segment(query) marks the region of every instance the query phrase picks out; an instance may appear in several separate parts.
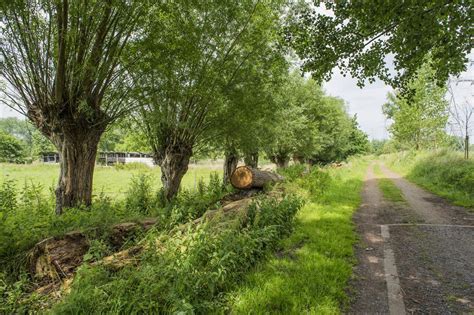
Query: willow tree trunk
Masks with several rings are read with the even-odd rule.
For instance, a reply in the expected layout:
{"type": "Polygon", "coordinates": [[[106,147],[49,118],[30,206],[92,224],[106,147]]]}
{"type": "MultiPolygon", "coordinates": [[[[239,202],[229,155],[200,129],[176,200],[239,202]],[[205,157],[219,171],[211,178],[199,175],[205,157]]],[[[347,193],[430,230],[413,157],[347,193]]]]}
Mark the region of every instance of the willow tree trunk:
{"type": "Polygon", "coordinates": [[[161,171],[162,173],[161,178],[164,196],[167,201],[171,201],[177,195],[181,181],[188,169],[189,162],[192,155],[192,148],[184,145],[172,145],[174,146],[169,146],[165,149],[160,162],[161,171]]]}
{"type": "Polygon", "coordinates": [[[293,157],[293,161],[298,164],[303,164],[305,161],[304,157],[300,155],[296,154],[294,154],[293,157]]]}
{"type": "Polygon", "coordinates": [[[226,185],[230,182],[230,178],[232,174],[235,170],[237,166],[238,162],[238,155],[236,151],[232,150],[225,153],[225,157],[223,171],[224,171],[223,178],[223,184],[226,185]]]}
{"type": "Polygon", "coordinates": [[[94,133],[89,132],[87,135],[82,134],[74,140],[66,139],[58,140],[54,141],[60,153],[60,173],[58,183],[56,190],[56,214],[62,214],[64,209],[81,205],[90,206],[92,201],[92,192],[93,176],[98,144],[102,131],[97,131],[94,133]]]}
{"type": "Polygon", "coordinates": [[[289,162],[289,156],[277,155],[274,160],[276,165],[277,165],[277,168],[282,168],[287,167],[289,162]]]}
{"type": "Polygon", "coordinates": [[[255,153],[251,153],[245,154],[244,158],[244,162],[246,166],[248,166],[252,168],[257,168],[258,166],[258,162],[259,156],[258,152],[253,152],[255,153]]]}

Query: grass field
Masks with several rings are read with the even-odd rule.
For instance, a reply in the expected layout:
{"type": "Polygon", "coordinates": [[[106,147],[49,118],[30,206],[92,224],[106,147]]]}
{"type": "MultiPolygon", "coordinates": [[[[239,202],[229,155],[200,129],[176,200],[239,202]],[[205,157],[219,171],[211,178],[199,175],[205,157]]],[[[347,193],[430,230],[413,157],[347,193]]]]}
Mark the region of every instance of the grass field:
{"type": "MultiPolygon", "coordinates": [[[[136,165],[132,164],[119,167],[96,166],[94,176],[94,195],[102,193],[108,196],[115,197],[122,197],[128,189],[133,177],[142,174],[147,174],[151,176],[155,189],[161,187],[161,183],[160,178],[161,174],[159,166],[152,168],[145,165],[136,165]]],[[[18,164],[0,164],[0,183],[7,178],[15,181],[17,188],[21,188],[26,183],[40,184],[46,192],[56,187],[59,173],[59,165],[37,164],[26,165],[18,164]]],[[[206,163],[204,164],[191,165],[182,182],[182,187],[189,189],[195,188],[199,180],[208,180],[210,173],[215,172],[222,173],[221,167],[217,164],[206,163]]]]}
{"type": "Polygon", "coordinates": [[[247,276],[243,284],[229,296],[231,313],[242,314],[278,313],[283,314],[337,314],[344,310],[348,303],[347,290],[348,281],[352,274],[352,266],[354,262],[353,245],[356,239],[351,216],[360,204],[360,193],[367,164],[364,160],[352,161],[348,167],[327,170],[333,179],[321,198],[313,198],[297,184],[294,189],[308,201],[298,215],[298,222],[295,230],[289,238],[283,241],[281,250],[266,263],[247,276]]]}

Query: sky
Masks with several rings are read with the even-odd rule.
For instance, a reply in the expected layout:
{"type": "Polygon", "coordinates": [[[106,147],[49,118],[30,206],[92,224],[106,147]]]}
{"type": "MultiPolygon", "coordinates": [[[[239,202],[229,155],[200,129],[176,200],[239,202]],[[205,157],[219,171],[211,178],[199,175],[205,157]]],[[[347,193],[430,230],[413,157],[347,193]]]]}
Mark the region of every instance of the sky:
{"type": "Polygon", "coordinates": [[[386,127],[388,122],[386,120],[382,112],[382,106],[386,101],[387,92],[393,91],[393,89],[382,82],[378,80],[372,84],[367,83],[363,88],[359,88],[356,84],[357,80],[348,75],[342,76],[338,71],[334,71],[333,77],[330,81],[323,84],[323,87],[329,95],[340,97],[346,101],[348,108],[348,112],[352,115],[357,114],[357,119],[362,130],[367,133],[370,139],[385,139],[389,137],[386,127]]]}

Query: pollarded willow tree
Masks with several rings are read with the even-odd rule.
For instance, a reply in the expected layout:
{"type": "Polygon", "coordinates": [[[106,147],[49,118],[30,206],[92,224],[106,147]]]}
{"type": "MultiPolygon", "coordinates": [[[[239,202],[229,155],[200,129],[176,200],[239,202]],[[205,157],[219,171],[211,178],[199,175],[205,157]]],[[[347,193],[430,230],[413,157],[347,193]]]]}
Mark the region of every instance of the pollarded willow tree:
{"type": "Polygon", "coordinates": [[[225,101],[212,118],[212,127],[206,134],[206,141],[217,151],[224,153],[224,174],[223,178],[224,184],[228,183],[230,176],[236,168],[241,157],[246,165],[254,168],[258,167],[259,156],[269,135],[268,131],[275,122],[276,113],[282,110],[274,100],[274,96],[281,87],[287,75],[288,65],[284,58],[280,49],[275,47],[268,47],[267,53],[257,60],[255,60],[236,75],[238,84],[232,85],[224,91],[225,101]]]}
{"type": "Polygon", "coordinates": [[[303,61],[303,69],[312,73],[317,80],[330,78],[333,68],[338,67],[345,73],[349,73],[354,77],[359,79],[359,85],[363,85],[365,79],[373,80],[378,77],[395,87],[402,87],[412,78],[428,56],[432,57],[431,63],[436,71],[436,77],[442,82],[446,81],[450,74],[458,74],[465,70],[467,60],[466,56],[473,49],[472,28],[474,15],[472,1],[464,0],[444,0],[406,1],[393,0],[383,1],[332,1],[312,0],[313,3],[301,2],[288,15],[286,31],[286,39],[303,61]],[[385,58],[389,55],[393,56],[395,73],[391,73],[385,62],[385,58]],[[323,5],[329,12],[317,9],[323,5]]]}
{"type": "Polygon", "coordinates": [[[64,207],[72,207],[80,204],[91,205],[92,181],[98,142],[107,126],[124,112],[123,95],[128,81],[124,79],[124,69],[120,64],[120,57],[127,42],[130,38],[141,14],[142,5],[138,1],[116,0],[21,0],[2,2],[0,8],[0,75],[6,82],[2,101],[23,114],[55,145],[61,156],[59,181],[56,191],[56,213],[61,214],[64,207]]]}
{"type": "Polygon", "coordinates": [[[144,36],[136,48],[137,55],[132,54],[130,58],[140,58],[133,76],[136,83],[135,97],[142,104],[141,117],[157,163],[161,166],[164,197],[170,201],[178,191],[181,180],[188,168],[189,161],[196,147],[205,140],[207,132],[216,126],[213,121],[226,100],[226,90],[243,79],[239,74],[265,55],[272,41],[278,25],[281,1],[264,1],[250,0],[225,2],[209,0],[194,0],[190,1],[172,1],[161,4],[155,7],[144,36]]]}

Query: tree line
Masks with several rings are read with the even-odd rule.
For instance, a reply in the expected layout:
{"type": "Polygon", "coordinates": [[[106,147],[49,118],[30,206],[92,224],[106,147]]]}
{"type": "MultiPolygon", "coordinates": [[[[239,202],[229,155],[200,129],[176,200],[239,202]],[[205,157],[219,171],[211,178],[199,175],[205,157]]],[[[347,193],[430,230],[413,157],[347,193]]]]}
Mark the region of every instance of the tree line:
{"type": "Polygon", "coordinates": [[[334,12],[334,17],[321,15],[308,3],[288,3],[282,0],[205,1],[127,1],[121,0],[89,1],[17,0],[0,4],[0,74],[4,82],[2,101],[27,117],[39,132],[52,142],[61,156],[59,181],[56,191],[56,213],[62,213],[64,207],[91,204],[93,175],[97,150],[102,137],[122,118],[130,120],[143,134],[157,164],[161,167],[164,197],[169,201],[175,196],[192,155],[208,148],[223,150],[227,167],[232,168],[241,154],[249,165],[255,165],[259,152],[264,152],[279,165],[285,166],[290,157],[315,163],[343,158],[364,149],[366,138],[358,129],[355,118],[348,117],[341,100],[325,96],[317,83],[294,76],[290,56],[293,51],[303,60],[303,68],[319,80],[329,77],[335,65],[361,79],[379,77],[401,87],[424,56],[434,49],[433,61],[439,74],[460,73],[466,53],[472,45],[466,38],[465,23],[471,14],[465,2],[438,6],[436,2],[412,5],[392,10],[380,5],[327,2],[326,6],[334,12]],[[397,70],[409,70],[391,78],[383,64],[383,55],[396,53],[397,70]],[[416,28],[405,27],[415,22],[432,31],[422,42],[411,34],[416,28]],[[448,26],[442,23],[433,29],[429,15],[442,19],[446,14],[454,16],[448,26]],[[451,34],[454,39],[439,44],[439,36],[451,34]],[[391,38],[386,46],[380,40],[383,34],[391,38]],[[397,10],[405,12],[401,21],[397,10]],[[443,63],[449,56],[451,63],[443,63]]]}

